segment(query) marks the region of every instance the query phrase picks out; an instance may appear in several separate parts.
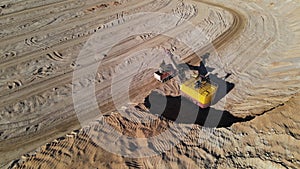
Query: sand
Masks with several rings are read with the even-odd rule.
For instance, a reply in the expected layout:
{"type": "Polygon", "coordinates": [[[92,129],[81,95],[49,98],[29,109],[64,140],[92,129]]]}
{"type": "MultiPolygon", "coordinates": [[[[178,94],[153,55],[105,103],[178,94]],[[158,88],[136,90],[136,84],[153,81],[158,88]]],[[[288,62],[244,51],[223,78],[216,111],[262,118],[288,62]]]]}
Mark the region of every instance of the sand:
{"type": "MultiPolygon", "coordinates": [[[[300,67],[299,62],[299,1],[241,1],[237,0],[225,1],[218,0],[210,1],[175,1],[166,0],[144,1],[129,0],[109,1],[34,1],[23,1],[2,1],[0,11],[0,34],[1,38],[0,61],[0,143],[1,168],[175,168],[211,167],[216,168],[300,168],[299,145],[299,95],[300,67]],[[228,74],[232,74],[225,80],[235,86],[211,108],[217,113],[223,112],[220,125],[215,128],[206,127],[202,119],[208,116],[202,113],[196,118],[187,118],[196,115],[186,110],[187,115],[175,122],[170,121],[165,118],[158,118],[156,109],[148,107],[146,101],[148,96],[163,97],[168,96],[169,106],[164,115],[170,118],[174,116],[180,95],[177,77],[164,84],[155,80],[152,75],[159,65],[157,61],[164,56],[164,49],[169,49],[183,61],[196,66],[200,59],[183,43],[165,36],[150,33],[128,37],[113,47],[102,61],[94,78],[88,79],[81,83],[74,83],[73,72],[79,68],[91,67],[94,63],[79,66],[77,59],[85,44],[92,36],[100,33],[117,37],[124,34],[127,28],[138,28],[135,24],[142,23],[150,17],[147,24],[154,24],[158,22],[149,15],[134,19],[126,17],[139,12],[162,12],[180,16],[179,24],[166,31],[179,39],[188,39],[191,43],[198,40],[197,36],[193,36],[192,28],[180,20],[186,20],[199,27],[206,36],[209,45],[202,44],[196,54],[200,55],[211,52],[206,64],[218,78],[223,78],[228,74]],[[112,139],[109,132],[100,127],[103,120],[122,135],[137,138],[148,138],[156,136],[173,127],[179,127],[179,131],[173,129],[173,134],[183,133],[171,148],[152,157],[132,158],[131,142],[123,142],[124,147],[123,152],[130,157],[123,157],[108,151],[106,147],[101,146],[90,136],[98,136],[96,131],[107,134],[98,135],[102,139],[107,140],[112,139]],[[99,111],[85,104],[91,113],[83,118],[76,113],[72,96],[72,87],[80,89],[91,85],[95,84],[95,93],[101,112],[105,116],[99,119],[99,111]],[[129,91],[130,102],[122,102],[125,92],[124,83],[132,78],[129,91]],[[132,65],[148,65],[149,69],[137,73],[132,65]],[[115,72],[127,72],[119,81],[113,81],[115,72]],[[112,99],[110,94],[112,88],[118,93],[117,97],[112,99]],[[145,61],[146,58],[157,62],[145,61]],[[144,53],[135,53],[145,49],[144,53]]],[[[159,152],[168,145],[162,140],[171,140],[175,136],[162,135],[161,141],[150,143],[138,142],[150,152],[152,147],[159,152]]],[[[82,95],[82,104],[89,103],[90,95],[82,95]]],[[[102,40],[109,44],[111,37],[102,40]]]]}

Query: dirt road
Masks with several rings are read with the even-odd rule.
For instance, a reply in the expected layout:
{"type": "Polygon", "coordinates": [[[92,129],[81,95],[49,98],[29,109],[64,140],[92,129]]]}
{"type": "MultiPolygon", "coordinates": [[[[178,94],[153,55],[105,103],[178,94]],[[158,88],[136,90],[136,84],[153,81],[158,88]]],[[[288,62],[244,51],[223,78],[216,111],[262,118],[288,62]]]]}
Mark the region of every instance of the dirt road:
{"type": "MultiPolygon", "coordinates": [[[[72,74],[76,66],[76,59],[88,39],[97,32],[104,32],[121,31],[134,20],[127,20],[126,16],[140,12],[161,12],[177,14],[200,28],[213,43],[201,48],[196,54],[200,55],[212,52],[208,65],[221,77],[228,73],[232,74],[228,80],[236,85],[224,100],[219,101],[226,105],[225,109],[238,117],[254,116],[266,113],[283,104],[299,92],[298,80],[299,64],[297,67],[297,40],[289,40],[289,47],[283,43],[288,38],[292,39],[292,32],[297,33],[298,28],[293,15],[297,9],[297,5],[283,3],[292,12],[285,14],[290,16],[290,27],[283,24],[283,17],[276,15],[279,9],[285,9],[282,4],[266,4],[262,2],[252,3],[212,1],[189,1],[185,2],[166,0],[140,1],[127,0],[111,1],[72,1],[67,3],[63,1],[38,1],[33,0],[26,3],[20,2],[1,2],[0,31],[1,40],[0,61],[0,118],[0,136],[1,166],[42,145],[81,127],[74,110],[72,95],[72,74]],[[274,82],[281,85],[274,86],[274,82]]],[[[97,74],[96,78],[79,85],[79,87],[88,86],[91,82],[96,84],[95,90],[102,114],[110,114],[115,108],[110,96],[112,74],[116,73],[114,69],[126,59],[136,52],[148,48],[173,48],[175,54],[181,57],[184,61],[194,65],[198,64],[200,58],[185,46],[171,38],[160,35],[147,34],[129,37],[115,46],[103,60],[97,74]]],[[[141,102],[153,89],[165,87],[150,77],[154,70],[148,70],[146,75],[131,84],[139,90],[131,90],[130,98],[136,102],[141,102]]],[[[175,36],[179,36],[191,30],[184,23],[168,31],[175,36]]],[[[142,21],[146,18],[139,18],[133,22],[142,21]]],[[[90,98],[87,96],[83,103],[90,98]]],[[[128,80],[129,76],[121,80],[128,80]]],[[[122,99],[122,93],[118,99],[122,99]]]]}

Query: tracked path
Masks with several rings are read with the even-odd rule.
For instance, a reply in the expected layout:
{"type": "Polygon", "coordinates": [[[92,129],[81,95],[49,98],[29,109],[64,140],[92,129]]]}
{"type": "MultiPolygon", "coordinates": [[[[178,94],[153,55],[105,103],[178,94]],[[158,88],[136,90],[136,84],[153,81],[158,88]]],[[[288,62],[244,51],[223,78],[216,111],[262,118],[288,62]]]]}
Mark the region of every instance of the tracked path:
{"type": "MultiPolygon", "coordinates": [[[[14,158],[20,154],[27,152],[47,141],[49,141],[73,129],[80,127],[73,109],[73,105],[71,97],[71,90],[72,70],[70,66],[75,59],[68,55],[69,49],[67,48],[77,47],[83,44],[88,38],[89,33],[84,32],[77,34],[76,31],[83,31],[77,28],[71,31],[65,31],[65,33],[57,34],[57,44],[44,44],[40,43],[42,37],[47,31],[46,27],[41,30],[33,34],[37,39],[32,41],[29,47],[22,44],[27,34],[20,34],[5,38],[8,41],[0,42],[6,49],[10,49],[9,43],[18,44],[31,51],[22,55],[23,48],[18,48],[19,52],[3,53],[1,60],[1,73],[8,73],[2,76],[9,81],[1,82],[1,93],[0,98],[2,102],[0,104],[3,119],[12,119],[7,122],[2,121],[0,126],[1,132],[1,145],[0,150],[4,154],[1,163],[4,163],[14,158]],[[28,70],[24,72],[22,65],[29,65],[28,70]],[[69,38],[68,32],[72,32],[76,38],[69,38]],[[63,36],[68,36],[68,40],[64,43],[63,36]],[[62,61],[53,61],[53,56],[62,61]],[[36,78],[22,79],[26,77],[34,76],[36,78]],[[31,71],[36,71],[38,75],[31,74],[31,71]],[[17,84],[17,80],[22,81],[17,84]],[[22,147],[22,151],[17,151],[22,147]],[[12,141],[15,144],[11,145],[12,141]],[[21,76],[23,72],[24,77],[21,76]]],[[[87,14],[86,18],[90,18],[85,22],[88,26],[92,26],[91,30],[102,31],[108,29],[108,25],[103,24],[110,15],[114,16],[125,8],[127,13],[132,13],[145,10],[150,11],[168,11],[175,6],[168,1],[151,1],[151,8],[145,8],[149,4],[144,1],[137,3],[133,1],[125,2],[119,6],[116,6],[117,10],[113,13],[108,13],[100,17],[93,19],[97,14],[101,14],[101,11],[95,11],[95,13],[87,14]],[[98,19],[99,23],[93,23],[98,19]],[[100,30],[95,30],[100,26],[100,30]]],[[[227,43],[237,36],[243,29],[246,23],[245,18],[239,12],[207,2],[202,2],[216,7],[226,9],[233,17],[233,24],[220,36],[213,41],[213,45],[217,50],[225,47],[227,43]]],[[[171,39],[159,36],[157,36],[141,43],[137,43],[135,47],[123,53],[111,57],[124,57],[135,51],[145,48],[154,47],[171,39]]],[[[70,20],[69,25],[53,26],[53,33],[64,31],[64,27],[68,27],[75,23],[79,24],[82,20],[70,20]]],[[[141,86],[145,94],[160,85],[155,80],[151,80],[149,85],[141,86]]],[[[113,104],[109,97],[108,102],[100,106],[104,113],[110,113],[113,109],[113,104]]],[[[198,63],[199,58],[193,55],[185,56],[185,61],[194,63],[198,63]]],[[[101,93],[110,87],[109,83],[96,87],[96,92],[101,93]]],[[[10,14],[4,15],[4,17],[22,15],[23,10],[15,14],[10,14]]],[[[172,31],[177,33],[184,32],[184,28],[179,27],[172,31]]],[[[136,91],[131,93],[131,97],[139,96],[140,92],[136,91]]],[[[204,47],[200,52],[204,53],[208,51],[210,47],[204,47]]],[[[111,63],[108,59],[105,69],[116,63],[111,63]]],[[[49,6],[59,6],[58,3],[49,4],[49,6]]],[[[91,3],[87,7],[92,7],[96,3],[91,3]]],[[[110,9],[102,9],[104,14],[110,9]]],[[[48,37],[54,36],[49,33],[48,37]]],[[[79,18],[84,19],[85,17],[79,18]]],[[[40,9],[40,7],[35,8],[40,9]]],[[[15,24],[10,25],[15,26],[15,24]]]]}
{"type": "MultiPolygon", "coordinates": [[[[232,91],[227,95],[229,106],[225,109],[238,116],[249,115],[256,116],[253,120],[241,123],[236,123],[230,127],[218,129],[206,129],[199,126],[194,126],[189,135],[182,142],[166,153],[156,157],[143,159],[128,159],[120,157],[113,157],[91,141],[84,131],[76,132],[67,132],[74,128],[79,128],[73,109],[70,93],[70,84],[65,84],[64,79],[70,83],[71,75],[69,66],[75,65],[70,60],[76,56],[76,48],[81,48],[86,39],[83,31],[76,29],[69,31],[76,34],[56,40],[60,41],[55,49],[60,50],[47,51],[44,58],[32,54],[34,64],[38,65],[34,71],[35,78],[25,81],[17,75],[23,71],[13,69],[14,60],[7,55],[19,54],[16,52],[8,52],[5,60],[11,63],[10,67],[4,66],[6,70],[0,69],[3,72],[16,72],[1,78],[13,77],[11,81],[2,86],[4,103],[0,120],[12,120],[8,123],[0,126],[1,130],[0,138],[15,142],[15,147],[11,146],[9,142],[1,141],[1,151],[6,153],[5,159],[13,159],[15,154],[23,154],[39,146],[33,143],[42,144],[46,137],[50,141],[66,133],[70,133],[42,147],[36,155],[28,155],[21,157],[25,162],[24,167],[59,168],[76,168],[85,167],[90,168],[110,166],[114,168],[134,167],[139,168],[204,168],[245,168],[249,167],[260,168],[299,168],[300,150],[299,135],[299,94],[295,95],[299,89],[299,38],[294,37],[300,35],[299,22],[299,3],[295,1],[283,1],[272,3],[266,1],[213,0],[209,1],[197,1],[183,4],[166,1],[154,1],[156,8],[152,6],[150,11],[180,11],[182,15],[193,16],[193,3],[199,5],[195,7],[205,15],[201,19],[196,15],[188,20],[203,27],[214,39],[214,45],[220,54],[220,61],[225,64],[226,71],[233,73],[228,79],[236,85],[232,91]],[[29,96],[24,100],[25,96],[20,96],[20,104],[14,104],[14,97],[18,97],[18,91],[29,96]],[[34,61],[38,58],[52,61],[40,68],[41,64],[34,61]],[[11,152],[19,147],[26,148],[17,152],[11,152]],[[216,7],[208,6],[197,2],[205,2],[216,7]],[[38,92],[31,89],[30,85],[42,91],[38,92]],[[64,44],[68,44],[69,50],[63,48],[64,44]],[[18,112],[25,105],[26,111],[18,112]],[[31,105],[36,106],[33,114],[31,105]],[[211,1],[224,5],[214,5],[211,1]],[[198,141],[204,136],[204,142],[198,141]],[[32,146],[24,146],[25,142],[32,146]],[[40,89],[38,83],[43,84],[40,89]],[[58,82],[56,86],[52,81],[58,82]],[[210,9],[206,14],[205,9],[210,9]],[[12,113],[16,115],[14,120],[12,113]]],[[[139,50],[159,45],[173,49],[188,62],[197,64],[199,60],[184,47],[165,37],[148,34],[126,39],[112,50],[106,59],[96,79],[97,97],[106,100],[105,104],[100,103],[101,111],[110,113],[114,107],[109,95],[110,82],[105,82],[113,71],[113,66],[118,65],[118,61],[139,50]]],[[[153,127],[142,124],[130,124],[119,115],[115,113],[106,117],[110,119],[111,125],[123,133],[135,136],[141,136],[145,131],[151,134],[153,127]]],[[[144,79],[150,79],[153,72],[150,70],[145,73],[145,78],[138,79],[143,84],[132,83],[135,90],[131,90],[131,95],[133,100],[143,99],[143,95],[155,88],[168,89],[173,92],[172,87],[178,89],[174,83],[161,86],[155,81],[149,85],[144,79]]],[[[102,27],[101,23],[86,24],[86,29],[92,32],[99,26],[101,31],[111,32],[110,28],[121,25],[106,25],[102,27]]],[[[35,52],[30,48],[43,38],[35,37],[26,41],[27,45],[32,45],[26,52],[35,52]]],[[[87,14],[91,12],[96,19],[99,13],[97,6],[88,10],[87,14]]],[[[213,68],[219,69],[218,61],[211,56],[208,61],[214,63],[213,68]]],[[[175,34],[185,32],[184,27],[169,31],[175,34]]],[[[210,47],[206,46],[199,53],[210,51],[210,47]]],[[[131,111],[140,118],[143,112],[131,111]]],[[[22,61],[26,66],[30,57],[23,60],[21,56],[22,61]]],[[[23,72],[24,77],[32,76],[23,72]]],[[[64,35],[63,30],[56,35],[64,35]]],[[[156,143],[158,147],[165,143],[156,143]]],[[[121,80],[128,80],[128,76],[121,80]]],[[[139,10],[147,10],[147,7],[139,10]]],[[[83,86],[90,83],[82,83],[83,86]]],[[[118,17],[123,15],[119,13],[118,17]]]]}

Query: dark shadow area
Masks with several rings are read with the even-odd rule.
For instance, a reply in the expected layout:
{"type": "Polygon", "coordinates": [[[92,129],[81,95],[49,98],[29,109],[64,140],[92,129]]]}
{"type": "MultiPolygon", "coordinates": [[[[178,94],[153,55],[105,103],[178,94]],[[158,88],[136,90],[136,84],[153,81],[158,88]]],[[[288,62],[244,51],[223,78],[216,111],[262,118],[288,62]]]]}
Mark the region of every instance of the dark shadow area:
{"type": "Polygon", "coordinates": [[[203,109],[181,96],[174,97],[170,96],[164,96],[156,92],[152,92],[145,100],[144,105],[149,109],[150,113],[154,114],[158,114],[168,119],[177,123],[192,124],[198,124],[205,127],[217,128],[224,127],[228,127],[235,123],[248,121],[254,118],[254,117],[239,118],[232,115],[227,111],[221,111],[210,107],[203,109]]]}

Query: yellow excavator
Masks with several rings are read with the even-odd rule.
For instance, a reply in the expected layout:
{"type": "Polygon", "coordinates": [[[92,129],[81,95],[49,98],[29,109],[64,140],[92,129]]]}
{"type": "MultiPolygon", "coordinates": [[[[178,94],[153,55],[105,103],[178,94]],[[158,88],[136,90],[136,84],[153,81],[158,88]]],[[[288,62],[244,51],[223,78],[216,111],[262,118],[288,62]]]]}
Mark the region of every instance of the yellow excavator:
{"type": "MultiPolygon", "coordinates": [[[[164,82],[175,76],[176,74],[178,75],[181,82],[184,82],[180,85],[181,95],[184,97],[190,100],[200,107],[202,108],[206,108],[210,106],[213,100],[218,88],[218,85],[211,81],[208,75],[208,73],[203,62],[201,60],[198,69],[198,75],[192,77],[188,79],[186,79],[184,71],[184,68],[181,68],[175,61],[173,57],[173,54],[168,50],[166,50],[166,52],[170,57],[173,63],[177,70],[177,72],[175,72],[173,67],[172,65],[168,65],[168,67],[172,67],[172,69],[168,69],[164,68],[166,66],[161,66],[160,70],[154,73],[154,77],[159,80],[159,81],[164,82]]],[[[206,57],[205,54],[203,59],[206,59],[207,55],[206,57]]]]}
{"type": "MultiPolygon", "coordinates": [[[[218,85],[211,81],[209,77],[208,73],[203,62],[201,60],[198,69],[198,75],[184,81],[180,86],[181,94],[182,96],[187,98],[202,108],[206,108],[210,106],[214,98],[218,88],[218,85]]],[[[206,59],[205,56],[204,59],[206,59]]]]}
{"type": "Polygon", "coordinates": [[[215,83],[211,82],[207,77],[198,77],[194,78],[192,77],[184,82],[184,83],[180,85],[181,94],[182,96],[187,98],[202,108],[206,108],[210,106],[212,102],[217,91],[218,87],[215,83]]]}

